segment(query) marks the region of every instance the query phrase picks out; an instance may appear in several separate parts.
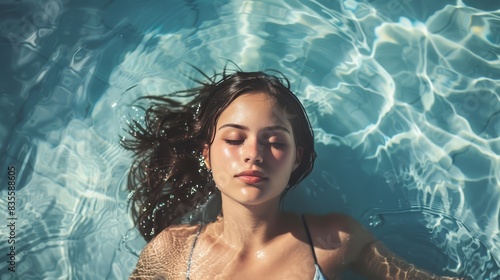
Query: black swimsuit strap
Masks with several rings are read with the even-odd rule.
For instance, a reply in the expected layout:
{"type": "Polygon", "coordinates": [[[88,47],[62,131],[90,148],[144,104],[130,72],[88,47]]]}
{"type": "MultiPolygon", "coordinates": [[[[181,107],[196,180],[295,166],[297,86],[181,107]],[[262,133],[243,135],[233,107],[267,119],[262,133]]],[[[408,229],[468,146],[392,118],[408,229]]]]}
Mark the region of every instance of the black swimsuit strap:
{"type": "Polygon", "coordinates": [[[311,236],[306,222],[303,214],[302,213],[301,217],[306,231],[308,240],[310,245],[314,260],[314,263],[317,264],[317,259],[315,253],[313,244],[311,236]]]}
{"type": "Polygon", "coordinates": [[[191,267],[191,261],[193,253],[196,243],[197,240],[202,229],[203,225],[201,223],[200,226],[198,230],[192,245],[191,250],[189,256],[186,273],[186,279],[189,280],[189,278],[191,267]]]}

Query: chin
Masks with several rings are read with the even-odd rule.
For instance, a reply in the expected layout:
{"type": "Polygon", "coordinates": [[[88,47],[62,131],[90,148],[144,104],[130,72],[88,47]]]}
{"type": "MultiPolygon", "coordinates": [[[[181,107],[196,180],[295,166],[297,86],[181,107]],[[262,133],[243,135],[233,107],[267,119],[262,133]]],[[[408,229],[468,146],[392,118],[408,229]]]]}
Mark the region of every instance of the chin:
{"type": "Polygon", "coordinates": [[[279,202],[280,194],[271,194],[265,191],[263,193],[263,191],[259,189],[254,188],[252,189],[245,189],[240,192],[237,199],[241,204],[254,206],[266,203],[273,201],[279,202]]]}

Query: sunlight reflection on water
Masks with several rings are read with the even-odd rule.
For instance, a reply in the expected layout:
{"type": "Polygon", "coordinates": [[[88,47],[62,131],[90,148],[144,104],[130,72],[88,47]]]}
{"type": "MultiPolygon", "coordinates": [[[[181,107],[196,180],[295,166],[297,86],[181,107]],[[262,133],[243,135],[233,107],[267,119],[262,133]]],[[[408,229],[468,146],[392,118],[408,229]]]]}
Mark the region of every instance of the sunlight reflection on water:
{"type": "Polygon", "coordinates": [[[0,91],[2,114],[13,122],[0,124],[1,150],[7,160],[4,166],[14,164],[20,168],[18,199],[19,217],[24,223],[19,230],[19,278],[105,278],[122,279],[128,276],[144,243],[132,228],[126,204],[125,179],[131,156],[118,147],[119,136],[130,118],[141,121],[140,112],[129,106],[135,98],[146,93],[156,95],[193,86],[194,71],[185,63],[190,63],[208,72],[220,68],[228,58],[245,70],[273,68],[283,71],[307,109],[315,131],[319,157],[315,172],[287,198],[286,208],[314,212],[341,211],[357,217],[386,243],[407,249],[400,254],[437,272],[446,271],[469,275],[477,279],[495,279],[500,263],[500,170],[500,121],[499,12],[487,12],[453,1],[420,4],[415,1],[307,1],[284,0],[271,3],[263,1],[199,1],[190,6],[181,1],[168,5],[156,2],[143,6],[131,3],[127,12],[113,4],[100,8],[80,7],[72,1],[47,1],[46,5],[24,1],[20,9],[28,15],[23,20],[5,11],[0,30],[12,50],[13,82],[3,85],[0,91]],[[440,261],[429,263],[425,253],[438,253],[440,261]],[[135,19],[128,16],[135,10],[143,12],[135,19]]]}

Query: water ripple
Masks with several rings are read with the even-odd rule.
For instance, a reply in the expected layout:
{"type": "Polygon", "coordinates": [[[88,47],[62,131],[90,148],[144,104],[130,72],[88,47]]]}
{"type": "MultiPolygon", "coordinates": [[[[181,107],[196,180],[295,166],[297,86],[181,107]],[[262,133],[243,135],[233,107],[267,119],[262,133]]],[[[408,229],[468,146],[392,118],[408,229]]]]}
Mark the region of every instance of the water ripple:
{"type": "MultiPolygon", "coordinates": [[[[17,275],[23,279],[122,279],[128,276],[144,243],[132,227],[128,213],[124,187],[131,156],[119,148],[118,141],[130,120],[143,121],[139,108],[129,106],[136,98],[145,94],[157,95],[194,86],[189,78],[197,75],[185,62],[206,70],[219,69],[228,58],[246,70],[277,68],[288,76],[310,116],[320,157],[315,172],[289,200],[293,210],[340,211],[358,217],[392,248],[405,248],[406,252],[398,252],[413,262],[437,272],[447,271],[482,279],[498,278],[500,247],[499,215],[500,211],[500,119],[499,11],[494,9],[478,8],[470,1],[273,1],[157,1],[145,5],[130,1],[74,5],[65,0],[39,2],[30,1],[1,3],[0,35],[10,43],[11,51],[9,81],[0,84],[0,117],[9,121],[0,123],[0,152],[7,161],[1,165],[14,164],[20,169],[18,186],[19,228],[19,265],[17,275]],[[303,197],[315,198],[310,209],[303,197]],[[428,261],[428,253],[437,256],[433,262],[428,261]]],[[[5,269],[5,257],[0,257],[0,269],[5,269]]]]}

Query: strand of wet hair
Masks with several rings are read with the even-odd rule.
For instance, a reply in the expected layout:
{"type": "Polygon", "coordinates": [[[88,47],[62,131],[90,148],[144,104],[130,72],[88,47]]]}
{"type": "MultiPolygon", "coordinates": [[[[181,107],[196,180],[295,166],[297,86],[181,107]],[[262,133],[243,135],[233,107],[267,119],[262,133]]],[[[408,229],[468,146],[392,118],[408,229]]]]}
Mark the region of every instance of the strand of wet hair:
{"type": "Polygon", "coordinates": [[[121,145],[134,153],[134,160],[128,176],[129,203],[131,203],[132,217],[142,236],[148,241],[168,226],[179,223],[182,217],[204,202],[209,195],[216,191],[209,171],[202,166],[201,151],[204,139],[199,139],[198,129],[197,110],[203,96],[199,95],[200,87],[182,92],[176,92],[167,96],[147,96],[139,98],[151,100],[151,105],[145,111],[144,126],[135,120],[130,123],[127,131],[133,138],[121,140],[121,145]],[[183,104],[173,99],[180,96],[185,97],[196,97],[187,104],[183,104]]]}

